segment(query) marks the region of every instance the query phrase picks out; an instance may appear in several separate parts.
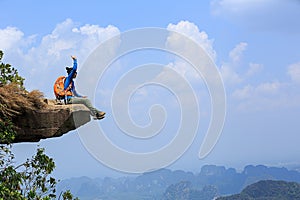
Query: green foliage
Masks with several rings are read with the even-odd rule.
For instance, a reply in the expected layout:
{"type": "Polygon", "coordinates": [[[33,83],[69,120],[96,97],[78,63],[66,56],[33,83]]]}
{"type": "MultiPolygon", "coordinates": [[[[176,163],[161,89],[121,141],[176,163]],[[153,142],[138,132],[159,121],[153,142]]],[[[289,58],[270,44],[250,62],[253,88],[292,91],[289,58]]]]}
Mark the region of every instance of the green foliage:
{"type": "MultiPolygon", "coordinates": [[[[55,178],[51,177],[50,174],[54,171],[55,165],[53,159],[46,155],[43,148],[38,148],[36,154],[29,159],[25,162],[15,167],[14,155],[11,151],[12,144],[8,145],[1,145],[0,148],[0,200],[4,199],[9,200],[50,200],[56,198],[56,186],[57,182],[55,178]]],[[[73,197],[70,191],[66,191],[62,196],[64,200],[72,200],[73,197]]]]}
{"type": "Polygon", "coordinates": [[[17,70],[9,64],[6,64],[2,62],[3,55],[4,55],[2,51],[0,49],[0,75],[1,73],[0,80],[0,86],[3,85],[9,84],[10,83],[14,83],[18,85],[23,88],[24,77],[23,79],[21,76],[20,77],[17,70]]]}
{"type": "Polygon", "coordinates": [[[0,199],[14,199],[18,200],[25,199],[50,199],[56,197],[55,192],[56,181],[52,177],[48,177],[53,170],[55,166],[53,160],[44,154],[44,149],[38,147],[36,155],[29,159],[25,162],[17,166],[14,166],[14,155],[11,151],[11,144],[9,145],[1,145],[1,149],[0,176],[0,199]]]}
{"type": "MultiPolygon", "coordinates": [[[[56,198],[56,186],[57,182],[56,179],[50,176],[55,167],[54,160],[45,154],[45,150],[42,148],[38,148],[36,154],[22,163],[16,166],[15,161],[15,157],[11,150],[13,141],[16,135],[11,119],[1,112],[0,113],[0,162],[0,200],[50,200],[56,198]]],[[[24,78],[19,76],[17,70],[10,65],[2,63],[3,52],[0,49],[0,87],[12,83],[23,89],[23,84],[24,78]]],[[[62,194],[63,200],[72,200],[73,197],[69,190],[62,194]]],[[[4,110],[4,105],[0,104],[0,111],[4,110]]]]}
{"type": "Polygon", "coordinates": [[[27,159],[27,161],[18,167],[23,167],[21,174],[23,180],[22,181],[21,190],[22,188],[22,194],[30,199],[34,199],[37,197],[41,197],[47,194],[51,198],[56,198],[55,191],[56,181],[53,177],[48,177],[55,168],[55,164],[53,159],[44,154],[44,149],[38,148],[35,156],[30,159],[27,159]]]}
{"type": "MultiPolygon", "coordinates": [[[[73,200],[73,198],[73,196],[69,190],[68,190],[62,194],[63,200],[73,200]]],[[[80,199],[76,198],[74,200],[78,200],[80,199]]]]}
{"type": "Polygon", "coordinates": [[[4,119],[0,120],[0,141],[3,143],[7,143],[7,144],[12,142],[15,138],[16,132],[14,131],[12,122],[8,119],[4,117],[4,119]]]}
{"type": "MultiPolygon", "coordinates": [[[[25,89],[24,88],[23,86],[24,78],[18,75],[18,70],[13,67],[9,64],[2,63],[2,59],[4,54],[0,49],[0,75],[1,73],[0,80],[0,86],[6,85],[11,83],[15,84],[21,88],[25,89]]],[[[13,129],[13,125],[10,119],[5,115],[4,116],[2,112],[0,112],[0,118],[1,116],[0,123],[0,139],[1,143],[11,143],[14,139],[16,134],[14,130],[13,129]]],[[[3,111],[5,108],[5,104],[4,106],[1,102],[0,107],[0,111],[3,111]]]]}

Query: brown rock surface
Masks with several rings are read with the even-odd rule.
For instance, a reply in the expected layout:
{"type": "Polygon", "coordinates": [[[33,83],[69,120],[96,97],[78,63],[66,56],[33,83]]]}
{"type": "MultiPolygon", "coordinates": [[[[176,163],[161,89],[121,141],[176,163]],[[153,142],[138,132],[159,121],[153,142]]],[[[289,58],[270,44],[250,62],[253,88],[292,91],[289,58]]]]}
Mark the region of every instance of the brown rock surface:
{"type": "Polygon", "coordinates": [[[83,125],[90,121],[90,111],[83,105],[78,104],[76,105],[52,105],[48,106],[44,109],[34,110],[27,111],[21,115],[16,117],[13,122],[14,123],[17,134],[16,138],[14,142],[36,142],[42,139],[62,136],[62,135],[83,125]]]}
{"type": "Polygon", "coordinates": [[[17,132],[14,142],[36,142],[42,139],[62,136],[64,134],[81,126],[90,121],[90,112],[86,106],[80,104],[72,105],[59,105],[53,100],[44,99],[43,94],[36,90],[28,92],[15,85],[6,85],[0,88],[0,121],[5,122],[7,119],[12,122],[14,130],[17,132]]]}

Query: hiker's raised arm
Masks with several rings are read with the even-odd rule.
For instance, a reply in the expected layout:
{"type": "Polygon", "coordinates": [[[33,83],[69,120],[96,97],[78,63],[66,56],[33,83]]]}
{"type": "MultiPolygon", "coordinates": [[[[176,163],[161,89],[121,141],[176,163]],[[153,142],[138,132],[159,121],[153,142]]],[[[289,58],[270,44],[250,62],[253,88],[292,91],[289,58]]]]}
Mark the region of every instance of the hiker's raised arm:
{"type": "Polygon", "coordinates": [[[64,85],[64,89],[67,89],[67,86],[68,88],[73,78],[75,73],[77,73],[77,60],[75,56],[71,56],[71,57],[73,60],[73,66],[71,72],[70,70],[70,74],[68,71],[68,75],[65,81],[64,85]]]}
{"type": "Polygon", "coordinates": [[[73,56],[70,57],[73,59],[73,69],[71,73],[73,72],[73,75],[75,71],[76,73],[77,69],[77,60],[76,56],[71,55],[73,56]]]}

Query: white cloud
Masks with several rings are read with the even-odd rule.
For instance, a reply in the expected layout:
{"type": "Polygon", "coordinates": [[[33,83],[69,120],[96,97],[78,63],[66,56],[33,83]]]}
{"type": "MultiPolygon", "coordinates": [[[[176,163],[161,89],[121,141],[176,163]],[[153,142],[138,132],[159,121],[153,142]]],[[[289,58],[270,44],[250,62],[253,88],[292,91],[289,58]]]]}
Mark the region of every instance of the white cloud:
{"type": "Polygon", "coordinates": [[[223,79],[225,83],[225,84],[234,85],[242,82],[243,80],[240,74],[239,74],[235,71],[233,65],[235,64],[227,63],[223,63],[223,64],[220,69],[221,74],[223,79]]]}
{"type": "Polygon", "coordinates": [[[112,37],[112,36],[111,32],[115,32],[115,35],[120,33],[119,32],[119,31],[115,26],[109,25],[105,28],[98,25],[93,25],[87,24],[83,26],[78,28],[77,27],[72,29],[73,32],[82,34],[83,35],[87,35],[95,38],[101,41],[107,40],[108,39],[112,37]]]}
{"type": "Polygon", "coordinates": [[[174,63],[170,63],[166,66],[169,67],[170,67],[176,71],[181,75],[187,79],[192,82],[201,79],[201,77],[193,67],[189,63],[181,61],[175,61],[174,63]]]}
{"type": "Polygon", "coordinates": [[[293,64],[288,67],[288,71],[287,72],[293,82],[294,81],[296,83],[300,83],[300,62],[293,64]]]}
{"type": "Polygon", "coordinates": [[[14,47],[14,46],[18,46],[18,42],[21,40],[24,35],[24,33],[17,28],[15,27],[8,27],[4,29],[0,29],[0,49],[4,51],[5,52],[14,47]]]}
{"type": "Polygon", "coordinates": [[[246,71],[246,76],[248,76],[248,77],[256,74],[261,71],[262,71],[263,67],[263,66],[262,64],[254,63],[249,63],[249,68],[247,72],[246,71]]]}
{"type": "Polygon", "coordinates": [[[244,51],[246,50],[248,44],[244,42],[243,42],[239,43],[239,44],[235,46],[235,48],[230,51],[229,56],[231,60],[232,63],[236,63],[240,62],[241,59],[244,51]]]}
{"type": "MultiPolygon", "coordinates": [[[[181,59],[175,58],[174,61],[168,64],[167,67],[171,67],[173,69],[186,79],[189,82],[195,85],[195,82],[202,86],[203,81],[201,76],[207,76],[207,69],[205,66],[209,65],[206,62],[208,57],[214,62],[216,58],[216,52],[213,47],[213,39],[210,39],[208,35],[205,31],[200,31],[197,25],[188,21],[181,21],[176,24],[169,24],[167,27],[168,30],[171,31],[168,37],[166,43],[166,47],[172,51],[180,52],[180,55],[185,56],[191,58],[198,58],[200,57],[203,63],[199,63],[200,68],[201,74],[195,69],[194,69],[192,65],[181,59]],[[199,49],[192,49],[197,47],[195,46],[189,40],[193,40],[196,44],[201,46],[204,52],[199,52],[199,49]],[[183,34],[188,38],[180,37],[174,33],[172,31],[183,34]]],[[[158,77],[166,77],[164,76],[158,75],[158,77]]],[[[170,80],[173,77],[169,77],[170,80]]],[[[174,80],[175,83],[178,80],[174,80]]],[[[213,76],[209,78],[214,78],[213,76]]],[[[171,82],[173,81],[169,80],[171,82]]]]}
{"type": "Polygon", "coordinates": [[[242,75],[237,72],[240,62],[242,59],[244,52],[246,49],[248,44],[244,42],[242,42],[238,44],[229,52],[229,62],[224,62],[220,68],[220,70],[223,79],[226,84],[234,85],[242,82],[244,80],[243,79],[242,75]]]}
{"type": "MultiPolygon", "coordinates": [[[[202,56],[203,60],[207,59],[207,54],[214,62],[216,58],[216,52],[213,47],[213,40],[209,38],[209,37],[205,31],[200,31],[197,25],[188,21],[181,21],[176,24],[169,24],[167,28],[170,32],[166,42],[166,47],[172,51],[180,52],[182,56],[187,56],[192,58],[202,56]],[[195,42],[202,47],[203,51],[203,56],[200,51],[195,51],[189,40],[193,40],[195,42]],[[185,35],[188,39],[182,37],[178,37],[178,34],[171,33],[173,31],[185,35]]],[[[169,86],[167,87],[174,88],[183,98],[184,105],[189,105],[193,107],[191,103],[194,97],[193,95],[200,95],[196,98],[204,97],[203,93],[207,93],[207,89],[201,76],[197,70],[189,63],[184,60],[175,57],[173,61],[167,64],[166,67],[151,81],[164,83],[169,86]],[[192,93],[187,90],[187,84],[191,85],[193,90],[198,92],[192,93]],[[174,76],[174,74],[170,73],[170,69],[174,70],[179,76],[174,76]]],[[[205,67],[203,67],[203,73],[205,73],[205,67]]]]}
{"type": "MultiPolygon", "coordinates": [[[[214,61],[216,58],[216,53],[213,47],[213,40],[208,38],[208,34],[204,31],[200,31],[198,27],[195,24],[188,21],[181,21],[177,24],[169,24],[167,27],[168,30],[178,32],[185,35],[199,44],[214,61]]],[[[178,41],[176,37],[174,37],[170,36],[168,40],[168,45],[171,45],[171,47],[175,47],[176,43],[179,47],[180,48],[186,48],[186,51],[189,51],[188,47],[184,46],[184,41],[178,41]]]]}
{"type": "Polygon", "coordinates": [[[243,55],[244,55],[248,45],[246,42],[242,42],[238,44],[229,52],[229,61],[222,64],[220,68],[220,71],[222,75],[224,82],[229,85],[235,85],[241,83],[254,75],[255,75],[262,71],[263,67],[263,65],[262,64],[250,62],[251,63],[245,64],[243,61],[243,55]]]}
{"type": "MultiPolygon", "coordinates": [[[[268,109],[294,107],[299,107],[300,105],[299,82],[300,84],[300,63],[296,63],[287,67],[287,74],[292,78],[288,81],[266,81],[255,85],[247,83],[240,88],[234,90],[230,97],[232,97],[232,102],[238,110],[247,111],[264,110],[268,109]]],[[[261,70],[262,66],[258,64],[251,64],[247,74],[253,74],[256,70],[261,70]]]]}
{"type": "MultiPolygon", "coordinates": [[[[65,66],[71,64],[70,55],[75,54],[79,60],[79,68],[90,53],[98,45],[109,38],[120,34],[119,29],[111,25],[104,27],[87,24],[80,27],[69,18],[63,22],[58,24],[51,33],[41,37],[41,41],[36,41],[36,35],[25,36],[23,32],[17,28],[13,27],[8,27],[4,29],[0,29],[0,44],[4,51],[7,62],[17,66],[22,75],[26,77],[26,87],[30,90],[35,89],[39,89],[51,97],[53,82],[57,76],[65,74],[65,66]]],[[[293,83],[285,83],[274,81],[266,81],[255,86],[251,85],[247,81],[248,78],[262,71],[263,65],[258,63],[252,62],[246,64],[243,70],[243,57],[248,45],[246,42],[241,42],[234,47],[229,53],[227,62],[223,62],[220,71],[227,88],[229,85],[233,87],[234,92],[230,95],[237,104],[246,108],[258,105],[262,107],[287,103],[292,96],[287,92],[292,91],[288,86],[293,83]],[[238,89],[235,87],[244,82],[244,86],[238,89]]],[[[182,33],[186,35],[203,46],[212,58],[216,58],[216,52],[213,47],[213,40],[209,38],[206,32],[202,31],[193,23],[186,21],[182,21],[177,24],[169,24],[167,29],[182,33]]],[[[197,95],[202,95],[206,90],[200,75],[196,72],[190,64],[178,59],[166,66],[175,70],[188,82],[197,90],[197,95]]],[[[300,63],[296,63],[288,66],[287,73],[294,83],[300,83],[300,63]]],[[[181,86],[174,76],[170,76],[163,70],[154,80],[156,81],[164,79],[170,84],[180,90],[181,86]]],[[[169,47],[176,48],[180,48],[184,51],[189,51],[189,48],[185,45],[184,41],[178,41],[170,35],[166,43],[169,47]]],[[[190,94],[186,94],[185,102],[189,102],[190,94]]]]}
{"type": "Polygon", "coordinates": [[[43,37],[42,42],[40,46],[40,50],[45,50],[46,47],[48,56],[55,56],[56,59],[61,59],[61,54],[65,54],[65,51],[74,52],[79,56],[86,57],[93,49],[99,45],[99,43],[104,41],[120,33],[116,27],[110,25],[104,28],[97,25],[90,25],[88,24],[80,27],[76,27],[76,24],[70,19],[68,19],[63,22],[57,25],[56,27],[52,32],[52,33],[43,37]]]}
{"type": "MultiPolygon", "coordinates": [[[[174,63],[170,63],[163,68],[163,69],[152,81],[156,83],[160,83],[164,85],[168,88],[172,90],[176,96],[181,98],[181,104],[186,108],[195,109],[194,100],[195,96],[199,101],[199,99],[203,100],[205,95],[204,93],[207,93],[205,85],[200,76],[193,72],[192,68],[189,64],[182,62],[176,62],[174,63]],[[174,73],[169,73],[174,70],[174,73]]],[[[169,101],[168,104],[177,107],[177,100],[172,98],[172,101],[169,101]]],[[[162,94],[159,95],[162,96],[162,94]]]]}
{"type": "MultiPolygon", "coordinates": [[[[202,104],[207,103],[206,109],[201,110],[209,110],[210,106],[206,101],[210,98],[206,87],[201,75],[192,65],[181,58],[175,57],[174,56],[174,60],[165,65],[161,72],[156,75],[151,81],[157,83],[161,83],[172,89],[175,93],[177,95],[181,97],[181,104],[190,109],[195,109],[194,100],[195,96],[197,100],[201,99],[202,104]],[[173,74],[170,72],[174,70],[173,74]],[[188,88],[190,84],[191,88],[188,88]],[[178,75],[173,75],[176,73],[178,75]]],[[[167,38],[166,44],[166,48],[178,53],[182,56],[186,56],[192,58],[202,56],[204,64],[200,66],[205,66],[206,66],[204,60],[207,59],[207,54],[214,62],[216,58],[216,52],[213,47],[213,40],[209,38],[206,32],[200,30],[195,24],[188,21],[181,21],[176,24],[168,24],[167,29],[171,31],[167,38]],[[203,53],[194,50],[195,46],[191,45],[190,39],[202,47],[203,53]],[[172,33],[172,31],[183,34],[188,38],[178,37],[178,34],[172,33]]],[[[178,107],[176,99],[171,99],[167,104],[170,106],[178,107]]],[[[143,94],[149,95],[150,91],[145,90],[143,94]]],[[[164,96],[163,94],[158,94],[160,98],[164,96]]],[[[201,72],[205,73],[205,67],[201,72]]]]}
{"type": "Polygon", "coordinates": [[[240,100],[250,98],[252,93],[253,93],[254,89],[254,87],[250,85],[247,85],[241,89],[238,89],[231,95],[235,98],[240,100]]]}
{"type": "Polygon", "coordinates": [[[284,84],[277,81],[273,82],[269,82],[260,84],[255,90],[256,90],[256,93],[263,95],[268,95],[272,94],[274,95],[279,94],[280,90],[283,86],[284,84]]]}
{"type": "Polygon", "coordinates": [[[106,27],[101,27],[97,25],[87,25],[79,26],[70,19],[67,19],[61,23],[57,24],[53,31],[46,35],[42,36],[40,41],[36,41],[33,43],[27,42],[34,40],[36,36],[25,36],[20,29],[8,27],[5,29],[0,29],[0,44],[5,47],[5,54],[6,62],[10,63],[17,67],[21,74],[26,78],[25,85],[28,90],[38,89],[51,97],[53,95],[52,88],[53,83],[58,76],[65,75],[65,67],[72,64],[71,55],[76,55],[79,63],[79,70],[84,61],[95,48],[102,42],[109,38],[121,34],[117,27],[110,25],[106,27]]]}
{"type": "Polygon", "coordinates": [[[229,54],[229,62],[223,64],[220,70],[224,81],[227,86],[232,86],[228,92],[233,91],[229,96],[233,105],[239,110],[248,111],[246,112],[252,111],[278,108],[280,107],[299,106],[299,101],[300,97],[295,90],[296,90],[294,83],[300,83],[300,62],[289,66],[287,72],[293,82],[268,81],[266,80],[263,82],[255,78],[256,84],[249,82],[250,78],[262,71],[264,67],[262,64],[250,62],[248,65],[242,64],[244,63],[242,58],[247,46],[247,43],[239,43],[229,54]],[[247,68],[243,70],[243,66],[247,66],[247,68]]]}
{"type": "MultiPolygon", "coordinates": [[[[267,82],[261,83],[255,86],[248,84],[240,89],[236,89],[232,94],[232,102],[235,102],[235,106],[238,110],[247,111],[247,112],[252,111],[270,109],[300,105],[295,103],[296,101],[292,102],[291,99],[290,88],[289,90],[290,85],[289,83],[285,83],[277,81],[267,82]]],[[[296,98],[299,99],[299,97],[296,98]]]]}

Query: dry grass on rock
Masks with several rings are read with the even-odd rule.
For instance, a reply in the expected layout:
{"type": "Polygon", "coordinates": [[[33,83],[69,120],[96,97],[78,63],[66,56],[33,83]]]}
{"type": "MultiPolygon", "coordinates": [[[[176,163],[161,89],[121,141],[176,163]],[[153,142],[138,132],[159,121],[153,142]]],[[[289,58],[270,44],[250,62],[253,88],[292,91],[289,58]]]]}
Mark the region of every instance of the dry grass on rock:
{"type": "Polygon", "coordinates": [[[16,85],[12,84],[8,84],[10,85],[5,85],[1,87],[0,88],[0,117],[1,115],[0,121],[4,118],[8,118],[10,119],[17,115],[20,115],[25,112],[29,110],[35,110],[44,108],[48,105],[43,101],[43,93],[37,90],[34,90],[30,92],[25,91],[27,90],[22,89],[16,85]]]}

